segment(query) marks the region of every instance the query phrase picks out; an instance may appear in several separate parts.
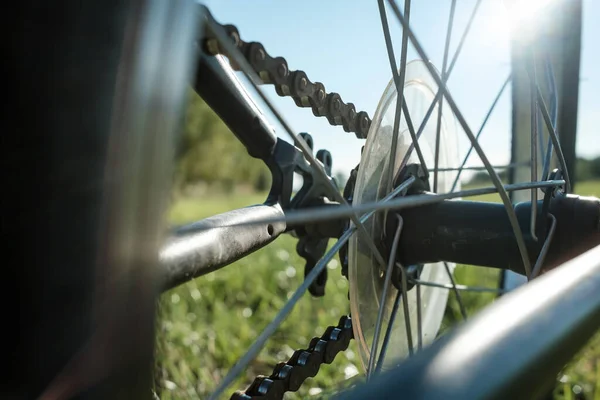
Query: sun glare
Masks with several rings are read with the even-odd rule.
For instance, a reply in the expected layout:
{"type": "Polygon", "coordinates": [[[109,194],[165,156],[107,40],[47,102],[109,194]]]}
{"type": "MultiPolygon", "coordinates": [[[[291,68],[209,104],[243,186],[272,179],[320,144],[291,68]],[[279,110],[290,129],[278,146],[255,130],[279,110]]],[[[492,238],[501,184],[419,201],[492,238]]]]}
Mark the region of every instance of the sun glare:
{"type": "Polygon", "coordinates": [[[538,16],[555,0],[507,0],[495,3],[493,15],[486,19],[489,23],[487,25],[488,35],[490,39],[506,38],[512,35],[516,40],[526,40],[532,36],[537,27],[538,16]]]}
{"type": "Polygon", "coordinates": [[[507,11],[510,15],[513,26],[524,24],[534,24],[536,15],[544,10],[543,9],[555,0],[513,0],[505,2],[507,6],[507,11]]]}

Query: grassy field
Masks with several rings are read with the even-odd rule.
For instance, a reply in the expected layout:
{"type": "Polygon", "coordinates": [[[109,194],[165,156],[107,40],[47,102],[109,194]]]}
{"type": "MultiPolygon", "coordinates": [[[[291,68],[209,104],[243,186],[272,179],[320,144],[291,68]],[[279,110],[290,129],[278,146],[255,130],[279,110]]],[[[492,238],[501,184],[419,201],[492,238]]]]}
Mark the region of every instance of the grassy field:
{"type": "MultiPolygon", "coordinates": [[[[205,398],[244,352],[303,279],[304,262],[295,252],[296,239],[285,234],[269,246],[228,267],[188,283],[163,295],[159,308],[157,348],[156,389],[162,399],[205,398]]],[[[277,362],[288,360],[295,349],[305,348],[313,336],[320,336],[327,326],[336,324],[339,317],[349,313],[347,280],[341,276],[338,260],[332,260],[327,267],[330,268],[325,297],[317,299],[305,296],[241,378],[232,386],[232,390],[243,389],[258,374],[269,375],[277,362]]],[[[600,335],[597,335],[566,368],[558,380],[554,398],[567,400],[579,398],[575,393],[581,390],[590,399],[600,400],[600,335]]],[[[265,197],[256,195],[217,197],[202,200],[180,199],[173,204],[169,214],[172,224],[181,224],[228,210],[262,202],[265,197]]],[[[288,398],[304,398],[330,388],[335,383],[359,374],[361,370],[353,342],[347,351],[339,355],[333,364],[323,366],[316,378],[308,380],[300,391],[288,398]]],[[[458,265],[455,274],[458,283],[470,285],[495,286],[498,281],[498,271],[458,265]]],[[[494,300],[494,295],[465,293],[463,298],[470,315],[494,300]]],[[[445,329],[460,320],[460,313],[455,299],[451,296],[443,323],[445,329]]],[[[600,196],[600,182],[583,182],[576,188],[579,194],[600,196]]],[[[479,200],[495,201],[495,196],[483,196],[479,200]]]]}

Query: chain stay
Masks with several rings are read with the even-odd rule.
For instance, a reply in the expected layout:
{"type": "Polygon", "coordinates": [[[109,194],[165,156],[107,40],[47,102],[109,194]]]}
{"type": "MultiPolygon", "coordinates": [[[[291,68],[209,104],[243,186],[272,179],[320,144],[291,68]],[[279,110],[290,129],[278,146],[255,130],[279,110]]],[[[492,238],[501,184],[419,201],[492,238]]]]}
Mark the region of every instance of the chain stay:
{"type": "MultiPolygon", "coordinates": [[[[273,57],[269,55],[262,44],[258,42],[246,42],[241,39],[237,28],[231,24],[222,25],[215,21],[207,10],[208,17],[216,24],[221,26],[232,40],[235,45],[265,84],[274,84],[278,96],[291,96],[298,107],[310,107],[314,115],[320,117],[326,117],[331,125],[341,125],[346,132],[354,132],[358,138],[366,138],[372,120],[365,111],[357,112],[353,103],[345,103],[337,92],[327,93],[324,86],[321,82],[312,82],[303,70],[290,71],[286,60],[282,57],[273,57]]],[[[204,44],[204,51],[211,55],[221,55],[228,56],[226,50],[220,45],[218,40],[211,31],[207,29],[204,44]]],[[[241,67],[229,56],[228,58],[233,69],[239,71],[241,67]]]]}
{"type": "Polygon", "coordinates": [[[338,326],[329,326],[323,335],[312,339],[307,350],[296,350],[288,362],[278,364],[270,376],[258,376],[245,392],[238,391],[232,395],[231,400],[250,400],[254,399],[269,400],[278,400],[283,399],[284,393],[288,391],[297,391],[306,379],[316,376],[322,364],[331,364],[338,353],[347,349],[353,336],[352,324],[350,316],[345,316],[340,319],[338,326]]]}

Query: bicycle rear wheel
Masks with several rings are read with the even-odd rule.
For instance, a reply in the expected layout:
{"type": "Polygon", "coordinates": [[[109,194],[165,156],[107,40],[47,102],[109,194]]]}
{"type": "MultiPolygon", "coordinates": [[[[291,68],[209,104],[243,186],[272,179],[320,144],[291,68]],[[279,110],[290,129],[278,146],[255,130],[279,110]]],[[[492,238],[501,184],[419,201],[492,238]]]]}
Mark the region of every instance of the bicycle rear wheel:
{"type": "MultiPolygon", "coordinates": [[[[533,196],[533,192],[537,192],[537,188],[546,185],[553,186],[566,184],[562,181],[560,182],[551,180],[540,176],[539,174],[526,180],[528,182],[522,182],[518,185],[510,187],[506,187],[499,177],[499,171],[503,169],[511,168],[510,165],[501,166],[499,167],[491,164],[489,160],[486,156],[478,140],[482,132],[490,112],[489,112],[476,136],[466,123],[463,115],[462,117],[457,110],[456,103],[452,101],[450,96],[447,96],[447,101],[452,111],[456,116],[462,129],[466,132],[475,152],[480,156],[484,165],[472,167],[475,170],[479,169],[487,171],[490,175],[497,191],[502,193],[502,200],[506,207],[506,212],[509,216],[513,207],[509,201],[507,192],[521,188],[526,188],[529,196],[533,196]]],[[[273,333],[295,303],[299,298],[303,291],[306,290],[309,284],[302,284],[296,292],[287,294],[291,300],[280,313],[273,317],[274,321],[267,325],[265,329],[258,339],[244,355],[232,371],[225,377],[213,396],[217,396],[225,387],[235,379],[243,369],[243,365],[249,365],[252,359],[257,356],[261,347],[265,344],[269,335],[273,333]]],[[[256,78],[253,74],[258,74],[260,80],[260,76],[265,76],[269,73],[268,68],[265,71],[261,70],[259,66],[253,67],[252,63],[253,59],[251,52],[242,54],[237,53],[231,48],[225,48],[225,44],[223,44],[223,49],[215,52],[218,53],[227,55],[233,63],[234,66],[243,70],[252,78],[256,78]],[[244,58],[246,58],[250,65],[244,65],[244,58]]],[[[496,288],[466,288],[459,283],[457,284],[449,274],[445,271],[447,282],[439,282],[423,280],[412,282],[417,283],[415,287],[421,290],[425,287],[434,287],[438,290],[442,290],[445,296],[447,294],[447,290],[451,290],[454,294],[459,293],[463,289],[469,289],[477,291],[486,291],[497,292],[496,288]]],[[[429,166],[434,182],[438,181],[437,183],[439,186],[441,180],[439,176],[440,173],[451,173],[457,175],[466,170],[465,165],[466,159],[462,165],[454,167],[440,166],[440,156],[436,156],[437,152],[439,155],[439,150],[433,152],[433,167],[429,166]],[[444,168],[455,170],[453,171],[444,171],[444,168]],[[434,158],[438,158],[437,162],[434,158]]],[[[269,385],[281,385],[285,386],[286,382],[280,382],[277,380],[285,380],[282,378],[277,378],[277,374],[275,372],[269,377],[264,377],[256,379],[247,391],[246,395],[250,396],[259,394],[263,387],[269,387],[269,385]]],[[[456,61],[456,55],[450,63],[446,53],[444,64],[441,69],[442,71],[441,76],[434,71],[430,71],[432,78],[438,86],[443,86],[444,81],[449,74],[456,61]]],[[[405,72],[406,54],[403,49],[403,53],[400,57],[401,61],[401,66],[397,68],[392,67],[392,72],[394,74],[394,81],[396,85],[396,89],[397,93],[402,93],[401,89],[403,81],[403,77],[398,76],[405,72]]],[[[510,223],[513,229],[512,233],[515,238],[521,238],[521,242],[525,242],[524,236],[529,238],[526,240],[530,240],[529,236],[533,235],[531,230],[522,230],[514,220],[514,214],[510,223]]],[[[533,269],[536,259],[531,259],[526,253],[525,246],[522,244],[516,247],[520,247],[520,256],[523,260],[522,262],[526,271],[529,268],[529,272],[533,269]],[[527,263],[531,264],[525,267],[527,263]]],[[[298,147],[302,149],[304,154],[307,158],[312,157],[311,150],[306,148],[306,143],[295,137],[295,133],[293,131],[289,130],[290,137],[298,147]]],[[[369,247],[373,254],[378,253],[372,249],[377,247],[377,243],[369,243],[369,240],[376,241],[380,238],[375,238],[372,233],[371,235],[366,235],[367,239],[363,236],[355,236],[355,240],[365,240],[365,246],[369,247]]],[[[235,40],[235,44],[244,49],[245,43],[239,39],[239,33],[235,30],[230,30],[229,33],[235,40]]],[[[314,268],[322,271],[334,253],[327,253],[327,258],[321,260],[314,268]]],[[[351,230],[354,229],[361,235],[361,227],[364,223],[354,221],[351,230]]],[[[402,21],[402,16],[397,5],[392,2],[392,7],[391,11],[398,16],[402,21]]],[[[307,108],[309,101],[305,101],[301,98],[295,98],[296,104],[300,105],[301,104],[307,108]]],[[[373,206],[371,211],[378,210],[383,210],[385,206],[381,203],[375,206],[369,203],[368,206],[373,206]]],[[[418,54],[422,58],[427,59],[427,58],[421,47],[416,44],[414,45],[419,48],[418,54]]],[[[380,199],[390,195],[391,193],[387,187],[387,190],[377,196],[380,199]]],[[[290,367],[294,367],[297,360],[292,355],[292,360],[288,361],[287,365],[290,367]]],[[[501,93],[507,86],[510,81],[510,76],[499,89],[501,93]]],[[[299,219],[292,219],[291,216],[286,220],[296,223],[300,221],[300,216],[292,216],[299,219]]],[[[460,192],[453,194],[457,197],[472,193],[467,191],[466,193],[460,192]]],[[[285,90],[280,89],[277,82],[274,82],[281,96],[281,93],[286,94],[285,90]]],[[[537,213],[532,211],[531,214],[531,219],[535,222],[535,218],[539,215],[537,213]]],[[[226,43],[226,36],[220,37],[217,34],[217,39],[222,40],[226,43]]],[[[370,210],[366,208],[356,208],[362,212],[367,212],[370,210]]],[[[408,15],[403,20],[403,24],[408,25],[408,15]]],[[[535,155],[537,161],[543,158],[536,152],[535,155]]],[[[183,298],[183,291],[181,296],[177,295],[176,299],[179,301],[183,298]]],[[[408,29],[405,29],[406,35],[405,41],[408,41],[408,29]]],[[[386,328],[380,324],[379,330],[382,332],[386,328]]],[[[311,275],[307,277],[309,281],[314,278],[312,272],[311,275]]],[[[462,40],[459,45],[457,53],[459,52],[462,45],[462,40]]],[[[266,96],[259,92],[261,97],[268,100],[266,96]]],[[[430,108],[435,107],[435,102],[433,100],[430,108]]],[[[496,98],[492,105],[492,109],[498,100],[496,98]]],[[[366,350],[371,343],[367,343],[367,345],[363,346],[366,350]]],[[[287,123],[281,122],[284,127],[288,127],[287,123]]],[[[392,139],[392,149],[391,154],[394,153],[393,148],[394,144],[392,139]]],[[[377,300],[377,296],[372,296],[375,303],[377,300]]],[[[367,152],[364,156],[365,158],[371,155],[367,152]]],[[[251,310],[249,315],[253,315],[255,310],[251,310]]],[[[389,254],[384,254],[384,259],[386,256],[390,259],[389,254]]],[[[479,3],[476,4],[474,15],[476,11],[479,3]]],[[[374,265],[371,260],[367,265],[374,265]]],[[[311,349],[307,349],[307,352],[313,351],[312,346],[311,349]]],[[[430,115],[437,115],[431,111],[430,111],[430,115]]],[[[375,254],[374,259],[381,258],[376,255],[375,254]]],[[[390,59],[396,58],[390,54],[390,59]]],[[[314,113],[318,115],[318,111],[313,110],[314,113]]],[[[411,40],[415,42],[413,34],[411,40]]],[[[375,271],[368,271],[376,275],[375,271]]],[[[534,133],[530,132],[531,133],[530,137],[533,137],[534,133]]],[[[439,99],[442,95],[437,93],[439,99]]],[[[344,243],[338,242],[336,246],[344,243]]],[[[398,141],[396,145],[401,146],[401,145],[398,141]]],[[[376,260],[379,265],[381,260],[376,260]]],[[[369,329],[377,330],[370,326],[369,329]]],[[[243,397],[242,393],[237,395],[243,397]]],[[[355,216],[360,217],[360,213],[355,216]]],[[[367,217],[364,213],[362,217],[367,217]]],[[[404,321],[399,321],[406,323],[407,319],[404,321]]],[[[368,364],[363,359],[363,363],[368,364]]],[[[394,122],[389,125],[393,125],[396,123],[394,122]]],[[[258,56],[263,53],[257,53],[258,56]]],[[[351,234],[352,232],[348,231],[347,233],[351,234]]],[[[309,79],[307,82],[312,83],[309,79]]],[[[532,82],[536,82],[534,78],[532,82]]],[[[272,107],[271,103],[268,107],[272,107]]],[[[542,107],[541,103],[538,107],[542,107]]],[[[312,216],[309,218],[317,218],[312,216]]],[[[345,235],[343,239],[347,239],[345,235]]],[[[381,268],[380,264],[377,268],[381,268]]],[[[552,127],[548,130],[553,130],[552,127]]],[[[293,93],[291,97],[295,96],[293,93]]],[[[434,141],[437,141],[437,137],[434,141]]],[[[449,24],[451,27],[452,23],[449,24]]]]}

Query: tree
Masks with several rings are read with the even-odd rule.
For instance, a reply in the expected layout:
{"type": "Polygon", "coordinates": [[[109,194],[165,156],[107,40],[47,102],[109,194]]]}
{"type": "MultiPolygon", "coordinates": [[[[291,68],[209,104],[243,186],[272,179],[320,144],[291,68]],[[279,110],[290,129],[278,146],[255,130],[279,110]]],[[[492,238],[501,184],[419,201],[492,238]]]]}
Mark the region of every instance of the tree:
{"type": "Polygon", "coordinates": [[[211,187],[226,190],[230,190],[241,184],[249,185],[257,190],[268,190],[270,173],[263,162],[249,156],[244,146],[239,142],[228,128],[201,98],[193,92],[190,92],[183,133],[178,143],[176,158],[176,173],[175,180],[178,190],[182,189],[189,185],[201,182],[211,187]]]}
{"type": "Polygon", "coordinates": [[[597,179],[600,178],[600,156],[593,159],[578,158],[576,164],[575,170],[576,176],[576,180],[582,181],[585,180],[597,179]]]}
{"type": "Polygon", "coordinates": [[[600,156],[590,160],[590,167],[591,173],[593,178],[600,178],[600,156]]]}

